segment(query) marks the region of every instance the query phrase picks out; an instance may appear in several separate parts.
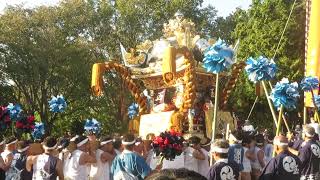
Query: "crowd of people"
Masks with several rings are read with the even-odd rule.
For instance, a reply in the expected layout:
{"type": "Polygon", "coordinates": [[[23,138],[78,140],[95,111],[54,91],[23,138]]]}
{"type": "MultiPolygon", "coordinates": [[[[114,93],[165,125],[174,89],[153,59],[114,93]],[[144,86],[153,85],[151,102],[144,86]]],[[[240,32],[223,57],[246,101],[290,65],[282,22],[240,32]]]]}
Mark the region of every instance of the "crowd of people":
{"type": "Polygon", "coordinates": [[[151,145],[155,135],[149,134],[143,139],[130,134],[119,137],[101,137],[98,141],[94,135],[57,138],[53,137],[46,137],[41,143],[44,152],[37,154],[31,152],[31,143],[25,140],[21,140],[11,137],[0,139],[0,180],[54,180],[58,179],[75,180],[138,180],[142,179],[155,180],[187,179],[202,180],[279,180],[320,180],[320,147],[318,131],[311,125],[306,125],[302,128],[296,128],[294,132],[286,135],[274,136],[269,132],[260,133],[239,130],[233,131],[226,137],[218,134],[214,143],[205,147],[201,145],[201,138],[194,136],[187,140],[182,153],[172,161],[168,160],[159,163],[160,157],[156,157],[151,145]],[[213,162],[210,167],[210,158],[213,162]]]}

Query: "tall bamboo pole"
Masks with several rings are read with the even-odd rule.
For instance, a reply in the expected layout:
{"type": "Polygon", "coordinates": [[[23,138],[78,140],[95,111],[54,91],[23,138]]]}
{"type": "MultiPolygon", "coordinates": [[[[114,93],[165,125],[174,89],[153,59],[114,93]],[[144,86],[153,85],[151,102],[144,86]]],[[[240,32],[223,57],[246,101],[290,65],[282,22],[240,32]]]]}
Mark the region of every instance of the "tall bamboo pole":
{"type": "MultiPolygon", "coordinates": [[[[280,108],[278,119],[276,132],[276,136],[279,136],[280,133],[281,123],[283,111],[283,105],[281,105],[280,108]]],[[[273,157],[275,157],[276,154],[275,149],[274,147],[273,153],[273,157]]]]}
{"type": "MultiPolygon", "coordinates": [[[[214,111],[214,115],[212,123],[212,142],[214,142],[215,138],[216,129],[217,117],[218,108],[219,86],[219,73],[217,73],[216,76],[215,82],[216,80],[215,89],[215,98],[214,111]]],[[[213,165],[213,158],[211,154],[210,159],[210,165],[213,165]]]]}
{"type": "Polygon", "coordinates": [[[215,139],[216,128],[217,118],[218,106],[219,86],[219,73],[217,73],[216,76],[215,92],[215,98],[214,111],[214,115],[212,125],[212,141],[216,140],[215,139]]]}
{"type": "Polygon", "coordinates": [[[303,113],[303,123],[304,125],[307,124],[307,107],[304,106],[303,113]]]}
{"type": "Polygon", "coordinates": [[[262,83],[266,97],[267,97],[268,104],[271,111],[272,116],[275,124],[277,127],[277,117],[275,112],[271,101],[269,97],[267,96],[269,95],[266,85],[264,81],[262,81],[262,83]]]}

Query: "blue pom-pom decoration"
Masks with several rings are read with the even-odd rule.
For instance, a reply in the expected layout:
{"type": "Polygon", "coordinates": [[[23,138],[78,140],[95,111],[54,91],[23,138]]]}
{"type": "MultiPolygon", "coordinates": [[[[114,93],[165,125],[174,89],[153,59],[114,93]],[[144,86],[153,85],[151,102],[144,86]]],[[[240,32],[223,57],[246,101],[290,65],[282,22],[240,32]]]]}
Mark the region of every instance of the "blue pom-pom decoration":
{"type": "Polygon", "coordinates": [[[267,81],[273,79],[276,73],[277,68],[275,62],[272,60],[270,60],[262,56],[261,56],[257,59],[255,59],[251,57],[247,59],[246,63],[247,65],[245,68],[246,71],[248,75],[249,80],[255,83],[259,81],[263,81],[265,80],[267,81]]]}
{"type": "Polygon", "coordinates": [[[67,106],[67,104],[63,96],[61,95],[56,96],[58,97],[53,96],[51,100],[49,102],[50,111],[55,113],[59,113],[64,112],[67,106]]]}
{"type": "Polygon", "coordinates": [[[203,62],[204,62],[203,66],[207,71],[208,72],[214,73],[216,74],[226,70],[227,69],[231,67],[231,66],[234,62],[233,58],[234,54],[234,50],[228,47],[224,40],[219,39],[213,46],[207,48],[204,53],[204,58],[203,62]]]}
{"type": "Polygon", "coordinates": [[[300,85],[302,90],[305,91],[311,91],[319,88],[319,80],[315,77],[308,76],[310,77],[306,77],[301,81],[300,85]]]}
{"type": "Polygon", "coordinates": [[[133,119],[134,118],[138,115],[139,109],[139,105],[136,103],[132,103],[128,108],[128,115],[129,119],[133,119]]]}
{"type": "Polygon", "coordinates": [[[92,118],[93,119],[87,119],[85,123],[84,130],[88,133],[90,133],[99,134],[101,130],[101,126],[100,121],[99,123],[96,119],[92,118]]]}
{"type": "Polygon", "coordinates": [[[45,124],[41,123],[36,122],[35,125],[35,126],[31,134],[33,135],[31,136],[35,139],[40,139],[44,136],[45,132],[44,125],[45,124]]]}
{"type": "Polygon", "coordinates": [[[314,98],[315,105],[319,110],[320,106],[320,95],[315,95],[314,98]]]}
{"type": "Polygon", "coordinates": [[[272,90],[271,95],[270,97],[273,102],[275,107],[278,109],[279,109],[282,104],[286,109],[291,110],[296,108],[296,104],[298,100],[299,96],[300,98],[298,87],[298,83],[294,82],[293,83],[289,83],[289,81],[287,78],[283,78],[279,83],[278,81],[276,85],[272,90]]]}
{"type": "Polygon", "coordinates": [[[15,106],[13,103],[9,103],[8,107],[7,105],[7,110],[8,110],[10,114],[10,118],[13,120],[17,120],[20,116],[20,114],[22,111],[21,106],[19,104],[15,104],[15,106]]]}

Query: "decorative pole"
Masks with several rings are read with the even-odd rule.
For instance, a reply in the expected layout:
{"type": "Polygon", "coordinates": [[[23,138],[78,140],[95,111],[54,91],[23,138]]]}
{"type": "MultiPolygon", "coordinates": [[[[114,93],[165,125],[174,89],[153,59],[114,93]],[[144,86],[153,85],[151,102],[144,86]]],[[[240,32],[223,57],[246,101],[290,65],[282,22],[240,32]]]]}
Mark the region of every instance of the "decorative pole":
{"type": "MultiPolygon", "coordinates": [[[[282,119],[286,120],[283,118],[283,114],[284,108],[289,109],[287,110],[295,109],[299,97],[300,97],[298,89],[298,83],[294,82],[295,83],[289,83],[289,81],[287,78],[283,78],[280,82],[278,82],[272,90],[271,95],[270,97],[273,102],[274,106],[279,110],[278,122],[277,123],[276,136],[279,136],[281,127],[281,121],[282,119]]],[[[273,157],[274,157],[276,153],[274,149],[273,153],[273,157]]],[[[287,121],[286,123],[285,121],[286,125],[287,127],[287,121]]]]}
{"type": "Polygon", "coordinates": [[[269,94],[266,86],[265,81],[262,81],[262,84],[266,97],[271,113],[276,127],[278,126],[277,122],[277,118],[274,108],[270,99],[268,96],[269,94]]]}
{"type": "MultiPolygon", "coordinates": [[[[317,118],[318,116],[318,107],[315,98],[314,90],[318,90],[319,86],[319,81],[317,77],[308,76],[303,79],[300,84],[301,88],[304,92],[306,94],[307,92],[311,92],[311,95],[312,103],[315,109],[315,112],[314,117],[317,118]]],[[[306,119],[304,116],[304,124],[307,124],[306,119]]],[[[304,105],[304,113],[306,113],[306,108],[304,105]]],[[[305,114],[304,115],[305,117],[305,114]]]]}
{"type": "Polygon", "coordinates": [[[272,104],[271,100],[270,100],[268,91],[267,86],[265,81],[268,81],[274,78],[277,68],[275,63],[272,59],[270,60],[262,56],[261,56],[256,59],[252,58],[253,57],[248,58],[246,62],[247,66],[246,65],[245,69],[248,75],[249,80],[255,83],[259,82],[261,81],[267,100],[273,119],[276,126],[277,126],[277,117],[272,104]]]}
{"type": "Polygon", "coordinates": [[[218,106],[219,106],[218,104],[219,100],[218,102],[219,98],[219,73],[216,74],[215,90],[215,98],[214,109],[214,113],[212,125],[212,141],[216,140],[215,139],[216,127],[217,120],[218,106]]]}
{"type": "MultiPolygon", "coordinates": [[[[212,122],[212,139],[211,137],[212,142],[213,142],[215,138],[217,118],[219,102],[219,73],[226,70],[231,67],[231,66],[234,62],[234,50],[228,47],[226,43],[223,40],[219,39],[214,45],[209,47],[205,50],[203,62],[204,62],[204,68],[209,72],[216,74],[215,83],[215,97],[214,112],[214,116],[212,122]]],[[[213,162],[212,156],[210,158],[210,163],[212,166],[213,162]]]]}

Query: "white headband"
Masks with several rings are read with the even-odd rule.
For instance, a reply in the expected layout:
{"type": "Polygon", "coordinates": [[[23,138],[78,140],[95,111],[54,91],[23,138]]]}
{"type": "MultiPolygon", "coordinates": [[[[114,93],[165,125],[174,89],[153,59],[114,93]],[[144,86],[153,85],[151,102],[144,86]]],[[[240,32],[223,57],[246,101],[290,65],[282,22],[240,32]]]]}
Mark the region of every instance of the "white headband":
{"type": "Polygon", "coordinates": [[[87,138],[83,140],[77,144],[77,147],[80,147],[88,142],[90,140],[87,138]]]}
{"type": "Polygon", "coordinates": [[[122,144],[125,145],[131,145],[135,144],[136,140],[134,140],[130,142],[126,142],[123,140],[122,139],[122,144]]]}
{"type": "Polygon", "coordinates": [[[273,142],[274,145],[283,146],[288,146],[288,143],[280,142],[280,140],[279,139],[275,139],[273,142]]]}
{"type": "Polygon", "coordinates": [[[111,142],[113,142],[113,139],[109,140],[101,142],[100,143],[101,147],[102,146],[111,142]]]}
{"type": "Polygon", "coordinates": [[[79,136],[77,135],[73,137],[69,140],[71,141],[75,141],[79,136]]]}
{"type": "Polygon", "coordinates": [[[7,146],[17,143],[18,140],[17,139],[13,141],[5,145],[7,146]]]}
{"type": "Polygon", "coordinates": [[[234,141],[238,143],[242,143],[242,140],[238,140],[233,134],[230,134],[229,137],[229,139],[234,141]]]}
{"type": "Polygon", "coordinates": [[[228,153],[229,149],[230,148],[223,148],[217,147],[213,147],[213,150],[212,148],[211,152],[224,153],[228,153]]]}
{"type": "Polygon", "coordinates": [[[24,152],[29,149],[29,146],[26,146],[26,147],[22,149],[18,149],[17,151],[22,153],[23,152],[24,152]]]}
{"type": "Polygon", "coordinates": [[[57,144],[52,147],[49,147],[45,145],[43,145],[43,148],[46,150],[55,150],[57,148],[57,144]]]}
{"type": "Polygon", "coordinates": [[[311,137],[311,138],[315,136],[313,135],[312,135],[309,133],[305,131],[303,131],[303,134],[304,132],[307,137],[311,137]]]}
{"type": "Polygon", "coordinates": [[[0,146],[4,144],[6,142],[4,140],[0,142],[0,146]]]}

